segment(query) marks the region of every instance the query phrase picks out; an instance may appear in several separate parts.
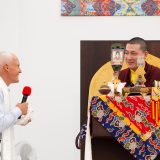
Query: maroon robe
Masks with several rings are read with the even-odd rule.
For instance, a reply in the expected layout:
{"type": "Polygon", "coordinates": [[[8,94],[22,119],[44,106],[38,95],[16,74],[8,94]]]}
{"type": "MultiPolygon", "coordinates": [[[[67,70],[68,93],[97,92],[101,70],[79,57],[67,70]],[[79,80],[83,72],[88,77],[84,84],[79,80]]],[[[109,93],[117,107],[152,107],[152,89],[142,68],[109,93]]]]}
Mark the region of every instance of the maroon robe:
{"type": "MultiPolygon", "coordinates": [[[[160,81],[160,68],[154,66],[147,63],[145,63],[145,69],[144,67],[145,72],[146,72],[144,76],[145,76],[146,80],[145,85],[147,87],[153,87],[154,85],[154,80],[156,80],[160,81]]],[[[131,81],[131,72],[129,68],[128,68],[126,69],[125,69],[121,71],[120,70],[119,78],[121,81],[122,82],[126,82],[126,85],[124,86],[129,87],[135,86],[134,85],[131,81]]]]}

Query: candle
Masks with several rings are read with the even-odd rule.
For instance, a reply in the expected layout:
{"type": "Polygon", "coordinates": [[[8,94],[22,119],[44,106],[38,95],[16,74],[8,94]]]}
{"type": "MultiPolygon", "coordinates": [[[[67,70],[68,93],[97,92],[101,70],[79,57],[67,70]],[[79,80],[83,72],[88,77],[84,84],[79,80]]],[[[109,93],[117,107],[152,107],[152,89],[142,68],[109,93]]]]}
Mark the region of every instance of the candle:
{"type": "Polygon", "coordinates": [[[152,118],[155,119],[154,106],[154,101],[152,99],[152,118]]]}
{"type": "Polygon", "coordinates": [[[158,102],[156,102],[156,122],[158,125],[158,102]]]}
{"type": "Polygon", "coordinates": [[[160,101],[158,99],[158,124],[160,121],[160,101]]]}

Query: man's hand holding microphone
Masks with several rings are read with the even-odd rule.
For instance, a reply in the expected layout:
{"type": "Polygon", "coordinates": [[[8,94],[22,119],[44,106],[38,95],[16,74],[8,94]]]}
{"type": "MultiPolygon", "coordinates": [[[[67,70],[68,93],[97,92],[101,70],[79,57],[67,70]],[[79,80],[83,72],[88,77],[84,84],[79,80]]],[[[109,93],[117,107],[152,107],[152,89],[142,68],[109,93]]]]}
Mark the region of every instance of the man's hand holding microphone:
{"type": "Polygon", "coordinates": [[[22,92],[23,96],[21,103],[19,103],[15,106],[17,107],[21,110],[22,114],[18,119],[16,123],[20,125],[25,125],[29,123],[30,121],[31,123],[31,118],[33,111],[29,110],[28,107],[28,103],[26,103],[28,96],[30,96],[31,92],[31,88],[27,86],[24,87],[22,92]]]}
{"type": "Polygon", "coordinates": [[[27,115],[28,111],[28,103],[24,102],[25,103],[19,103],[15,106],[17,107],[21,110],[22,114],[23,115],[27,115]]]}

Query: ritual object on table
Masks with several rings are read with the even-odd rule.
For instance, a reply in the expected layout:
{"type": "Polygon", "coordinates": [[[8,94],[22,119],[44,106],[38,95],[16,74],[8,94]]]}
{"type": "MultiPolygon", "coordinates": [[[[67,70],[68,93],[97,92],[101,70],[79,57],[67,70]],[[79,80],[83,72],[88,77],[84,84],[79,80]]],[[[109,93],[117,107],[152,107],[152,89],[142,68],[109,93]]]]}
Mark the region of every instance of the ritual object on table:
{"type": "Polygon", "coordinates": [[[152,113],[152,117],[156,122],[159,126],[160,124],[160,81],[154,81],[154,87],[152,87],[151,96],[151,103],[152,113]]]}
{"type": "Polygon", "coordinates": [[[111,48],[111,65],[113,69],[114,73],[113,77],[113,81],[115,79],[117,81],[119,74],[120,71],[122,67],[124,59],[124,47],[123,45],[119,43],[116,43],[112,45],[111,48]]]}
{"type": "Polygon", "coordinates": [[[105,81],[103,82],[104,84],[100,86],[99,90],[100,94],[104,95],[108,95],[109,94],[111,90],[108,85],[107,86],[105,81]]]}
{"type": "Polygon", "coordinates": [[[150,96],[151,92],[151,89],[153,88],[150,87],[136,86],[132,87],[124,87],[122,90],[123,97],[124,96],[128,96],[129,94],[136,95],[142,95],[144,97],[149,94],[150,96]]]}
{"type": "Polygon", "coordinates": [[[144,82],[145,84],[146,80],[144,76],[145,72],[146,73],[144,69],[145,65],[145,63],[144,56],[138,56],[137,61],[137,65],[138,67],[136,71],[135,71],[137,76],[137,80],[135,84],[135,88],[137,86],[145,87],[144,82]]]}
{"type": "Polygon", "coordinates": [[[108,82],[108,85],[104,84],[99,88],[99,92],[103,95],[108,95],[110,92],[110,95],[119,95],[117,96],[121,95],[122,91],[123,86],[124,88],[125,83],[121,83],[119,79],[118,80],[119,73],[122,67],[124,59],[124,47],[123,45],[119,43],[116,43],[111,46],[111,65],[113,69],[114,73],[113,72],[113,77],[111,82],[108,82]]]}

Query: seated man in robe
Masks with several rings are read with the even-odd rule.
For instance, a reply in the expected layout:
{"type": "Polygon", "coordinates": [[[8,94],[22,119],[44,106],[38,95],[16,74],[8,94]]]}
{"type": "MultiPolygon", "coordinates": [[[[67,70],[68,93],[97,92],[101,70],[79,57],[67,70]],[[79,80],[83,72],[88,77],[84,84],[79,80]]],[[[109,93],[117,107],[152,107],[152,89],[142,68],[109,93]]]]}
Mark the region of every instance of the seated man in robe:
{"type": "MultiPolygon", "coordinates": [[[[126,87],[132,87],[136,84],[137,80],[137,76],[135,72],[136,71],[138,67],[137,64],[137,60],[138,56],[143,56],[146,58],[148,54],[147,45],[144,39],[137,37],[134,38],[127,42],[125,52],[125,60],[128,66],[128,68],[121,71],[120,70],[119,78],[121,81],[122,82],[126,82],[126,87]]],[[[153,87],[154,85],[154,80],[160,81],[160,68],[156,67],[145,62],[145,66],[144,68],[145,72],[146,72],[144,76],[146,80],[147,81],[143,84],[147,87],[153,87]]]]}

